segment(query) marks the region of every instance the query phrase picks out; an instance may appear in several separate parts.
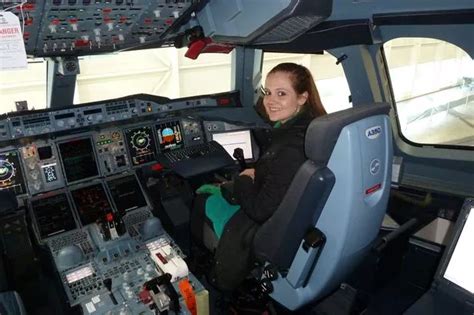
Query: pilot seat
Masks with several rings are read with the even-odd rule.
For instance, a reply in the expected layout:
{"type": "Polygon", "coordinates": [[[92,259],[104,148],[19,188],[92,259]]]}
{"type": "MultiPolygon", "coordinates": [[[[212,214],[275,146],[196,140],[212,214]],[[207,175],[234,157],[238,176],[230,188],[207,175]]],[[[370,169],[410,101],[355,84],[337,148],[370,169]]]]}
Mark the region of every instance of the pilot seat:
{"type": "MultiPolygon", "coordinates": [[[[273,299],[290,310],[295,310],[309,303],[315,302],[332,292],[358,264],[368,252],[379,231],[387,206],[391,181],[392,151],[392,138],[389,117],[390,106],[385,103],[375,103],[351,108],[314,119],[307,130],[305,138],[305,151],[307,159],[300,167],[276,212],[258,228],[253,239],[254,254],[263,269],[260,281],[261,289],[273,299]]],[[[216,238],[210,236],[211,226],[204,226],[204,243],[207,248],[213,250],[217,246],[216,238]]]]}

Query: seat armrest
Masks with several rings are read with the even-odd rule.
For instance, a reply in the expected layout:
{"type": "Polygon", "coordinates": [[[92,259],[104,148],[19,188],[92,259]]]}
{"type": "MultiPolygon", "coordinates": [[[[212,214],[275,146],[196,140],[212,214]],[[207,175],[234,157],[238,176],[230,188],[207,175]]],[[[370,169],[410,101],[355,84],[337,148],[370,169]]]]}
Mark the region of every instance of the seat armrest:
{"type": "Polygon", "coordinates": [[[316,248],[321,246],[325,243],[326,239],[324,233],[322,233],[319,229],[315,227],[311,227],[305,235],[303,243],[303,249],[306,251],[310,250],[310,248],[316,248]]]}
{"type": "Polygon", "coordinates": [[[311,228],[306,234],[297,253],[286,278],[290,285],[296,288],[302,287],[306,285],[312,270],[318,259],[324,247],[326,239],[325,235],[317,228],[311,228]]]}

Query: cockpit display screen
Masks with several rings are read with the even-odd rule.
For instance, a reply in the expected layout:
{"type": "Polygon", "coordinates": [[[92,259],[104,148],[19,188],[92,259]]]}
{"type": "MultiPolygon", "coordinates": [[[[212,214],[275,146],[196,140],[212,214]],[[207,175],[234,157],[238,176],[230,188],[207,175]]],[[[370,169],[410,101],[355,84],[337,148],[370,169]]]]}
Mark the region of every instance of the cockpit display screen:
{"type": "Polygon", "coordinates": [[[41,239],[43,239],[58,234],[75,229],[76,225],[74,219],[69,202],[65,193],[59,194],[45,198],[34,200],[31,204],[34,215],[35,216],[41,239]]]}
{"type": "Polygon", "coordinates": [[[125,130],[125,133],[130,154],[131,155],[132,163],[135,166],[144,164],[155,160],[156,151],[153,132],[151,126],[146,126],[144,127],[134,128],[125,130]]]}
{"type": "Polygon", "coordinates": [[[9,190],[13,192],[17,195],[21,195],[26,193],[25,185],[24,181],[23,176],[19,162],[19,155],[15,150],[10,152],[0,153],[0,190],[9,190]]]}
{"type": "Polygon", "coordinates": [[[179,121],[174,121],[172,122],[168,122],[156,125],[157,136],[161,152],[165,152],[181,148],[183,145],[183,138],[181,129],[179,121]]]}
{"type": "Polygon", "coordinates": [[[108,186],[117,209],[120,213],[124,213],[128,211],[146,206],[147,204],[139,184],[136,178],[132,175],[123,177],[108,181],[108,186]]]}
{"type": "Polygon", "coordinates": [[[474,294],[474,272],[472,269],[474,262],[474,256],[472,250],[472,242],[474,239],[474,206],[470,209],[466,209],[466,215],[457,220],[462,220],[465,218],[464,224],[461,229],[458,239],[454,239],[451,245],[453,248],[452,254],[447,263],[446,269],[444,273],[444,278],[445,278],[471,294],[474,294]]]}
{"type": "Polygon", "coordinates": [[[94,177],[98,175],[98,170],[94,153],[92,142],[88,137],[83,139],[80,139],[62,143],[59,144],[59,149],[62,159],[65,173],[68,183],[94,177]]]}
{"type": "Polygon", "coordinates": [[[112,211],[111,206],[108,199],[102,184],[99,183],[91,186],[84,187],[71,191],[72,197],[80,218],[82,225],[84,226],[97,221],[99,219],[112,211]]]}

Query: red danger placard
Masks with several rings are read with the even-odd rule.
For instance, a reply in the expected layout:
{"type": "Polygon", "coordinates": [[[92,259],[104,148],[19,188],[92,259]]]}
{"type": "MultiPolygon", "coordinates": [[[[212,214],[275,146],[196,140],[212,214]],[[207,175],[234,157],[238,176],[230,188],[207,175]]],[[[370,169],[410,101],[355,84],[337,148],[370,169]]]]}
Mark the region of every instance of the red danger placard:
{"type": "Polygon", "coordinates": [[[27,66],[27,60],[23,37],[18,17],[11,12],[0,12],[0,70],[4,70],[25,69],[27,66]]]}

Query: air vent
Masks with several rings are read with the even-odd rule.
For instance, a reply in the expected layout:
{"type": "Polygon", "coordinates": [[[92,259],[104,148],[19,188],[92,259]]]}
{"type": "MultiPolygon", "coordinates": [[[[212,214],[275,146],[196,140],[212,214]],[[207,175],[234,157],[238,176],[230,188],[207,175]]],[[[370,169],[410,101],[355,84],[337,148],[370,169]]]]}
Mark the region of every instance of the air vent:
{"type": "Polygon", "coordinates": [[[128,112],[128,105],[125,103],[112,103],[106,105],[106,110],[107,114],[115,114],[119,113],[128,112]]]}
{"type": "Polygon", "coordinates": [[[253,42],[255,44],[279,43],[291,41],[299,35],[303,33],[312,26],[317,24],[325,18],[321,16],[294,16],[284,21],[273,29],[263,35],[253,42]]]}
{"type": "Polygon", "coordinates": [[[0,125],[0,140],[10,139],[9,138],[9,131],[6,122],[1,122],[0,125]]]}
{"type": "Polygon", "coordinates": [[[49,116],[37,115],[34,115],[23,118],[23,124],[25,128],[29,128],[40,127],[50,125],[50,118],[49,116]]]}

